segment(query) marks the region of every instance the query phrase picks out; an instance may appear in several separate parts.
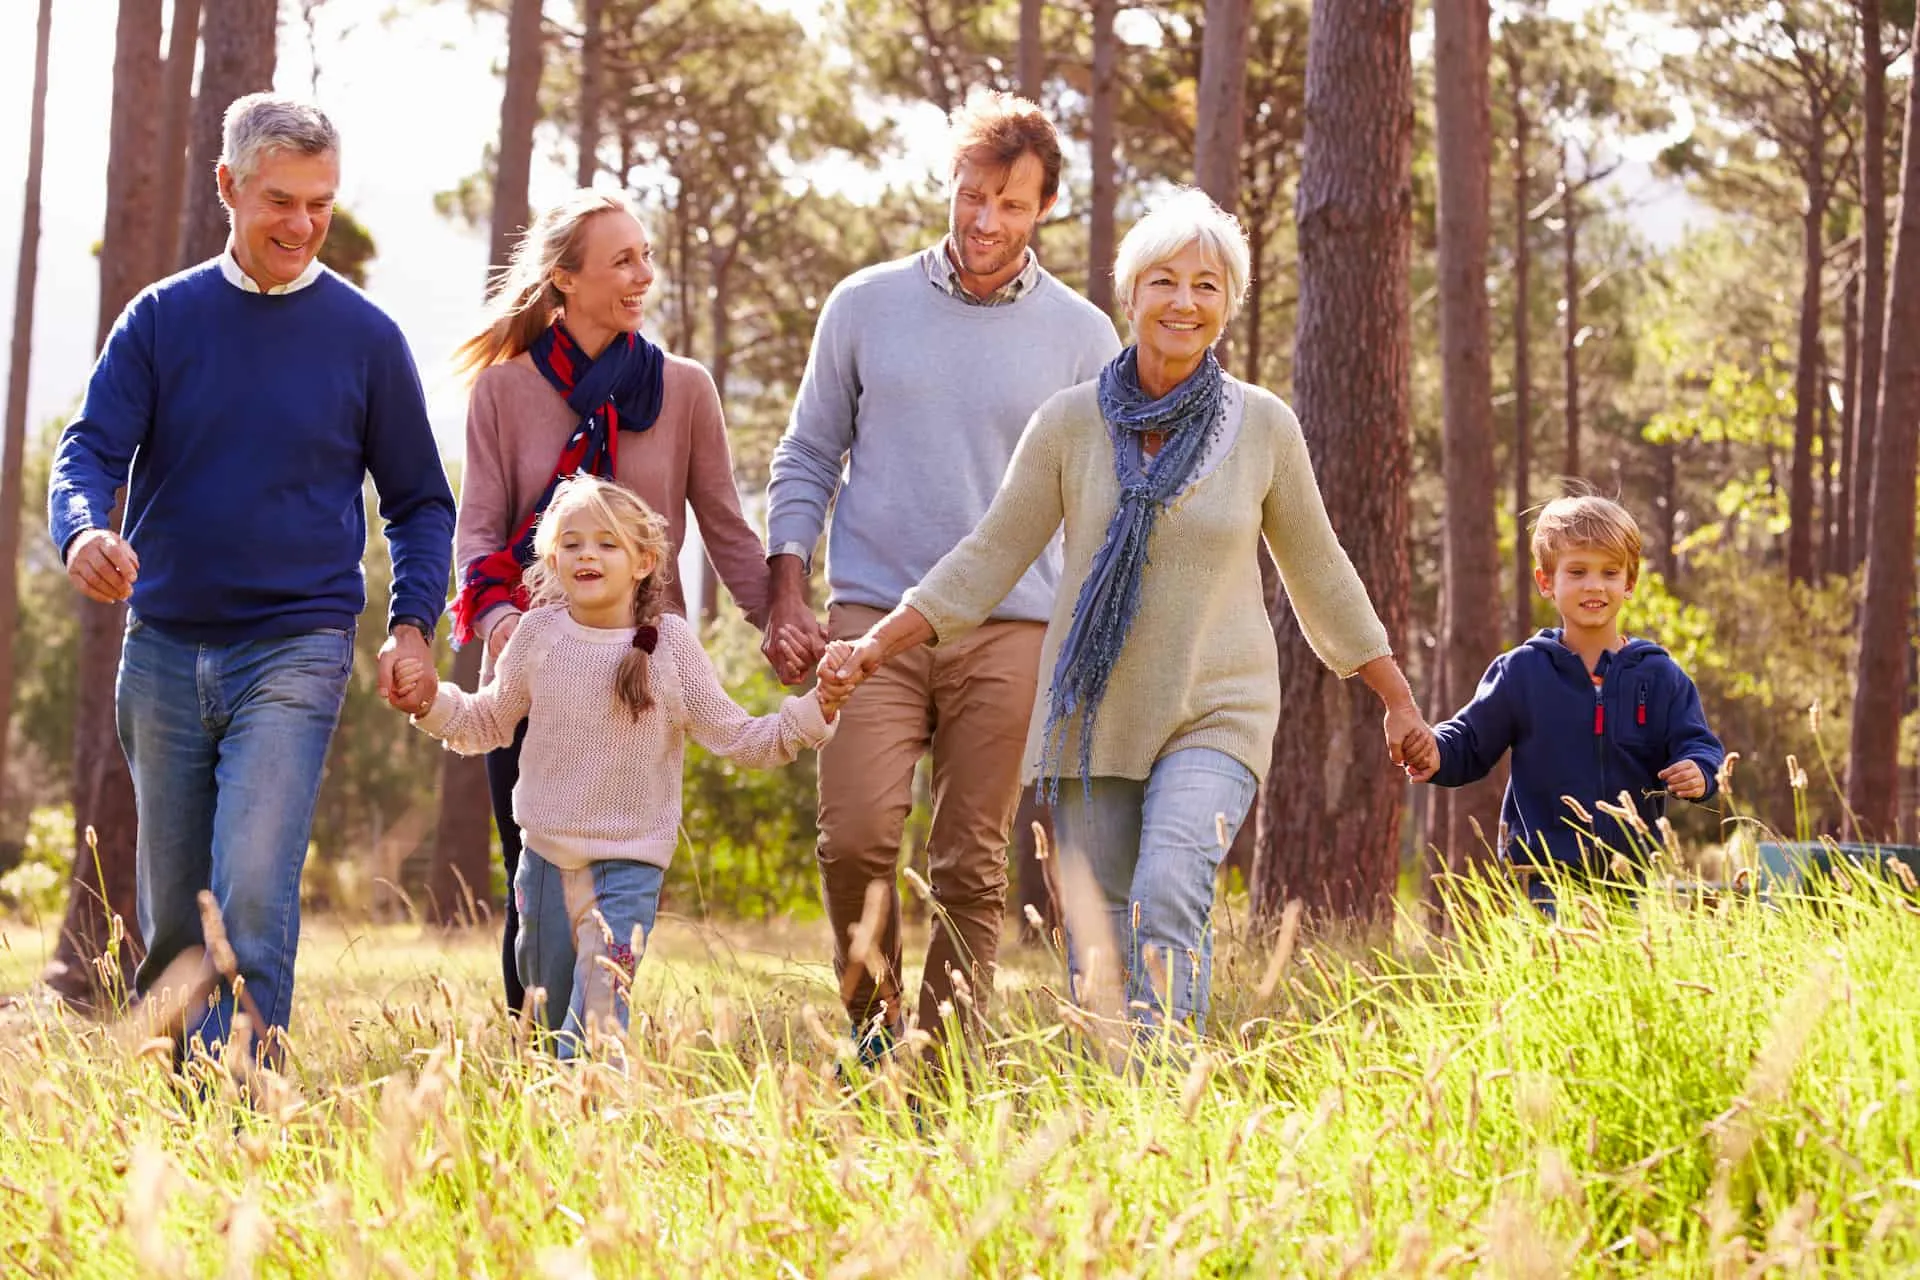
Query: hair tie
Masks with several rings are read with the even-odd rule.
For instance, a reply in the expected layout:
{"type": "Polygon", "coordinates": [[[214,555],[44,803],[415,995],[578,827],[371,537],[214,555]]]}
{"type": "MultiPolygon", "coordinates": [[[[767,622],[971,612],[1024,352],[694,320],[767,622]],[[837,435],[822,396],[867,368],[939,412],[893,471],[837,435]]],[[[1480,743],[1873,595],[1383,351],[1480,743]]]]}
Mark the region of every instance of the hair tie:
{"type": "Polygon", "coordinates": [[[642,625],[636,627],[632,645],[636,649],[652,655],[657,645],[659,633],[657,627],[653,625],[642,625]]]}

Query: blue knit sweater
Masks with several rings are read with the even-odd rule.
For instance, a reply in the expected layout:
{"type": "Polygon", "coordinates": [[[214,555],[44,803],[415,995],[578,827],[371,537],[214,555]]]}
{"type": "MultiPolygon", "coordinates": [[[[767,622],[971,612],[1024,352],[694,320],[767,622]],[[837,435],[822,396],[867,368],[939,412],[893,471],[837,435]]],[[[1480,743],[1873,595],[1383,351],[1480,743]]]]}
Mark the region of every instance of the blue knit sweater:
{"type": "Polygon", "coordinates": [[[1694,759],[1707,779],[1706,799],[1713,795],[1725,749],[1708,727],[1695,684],[1660,645],[1637,639],[1602,657],[1598,672],[1604,682],[1597,689],[1582,659],[1561,643],[1558,629],[1547,629],[1493,661],[1470,703],[1451,719],[1434,728],[1443,761],[1433,783],[1458,787],[1481,779],[1511,750],[1511,771],[1501,816],[1508,838],[1507,855],[1515,861],[1538,862],[1543,845],[1550,859],[1604,872],[1612,852],[1631,853],[1643,846],[1595,807],[1599,800],[1614,804],[1625,790],[1650,828],[1666,809],[1666,791],[1658,771],[1684,759],[1694,759]],[[1571,796],[1592,815],[1596,826],[1588,828],[1562,798],[1571,796]]]}
{"type": "Polygon", "coordinates": [[[395,323],[353,286],[328,270],[308,287],[279,296],[246,292],[227,282],[215,259],[149,287],[120,316],[93,370],[82,409],[59,441],[48,492],[50,533],[63,554],[79,532],[109,526],[115,489],[127,485],[124,533],[141,561],[131,607],[143,620],[167,633],[201,643],[228,643],[351,626],[365,606],[363,479],[373,477],[395,568],[391,616],[438,620],[449,579],[454,508],[410,352],[395,323]]]}

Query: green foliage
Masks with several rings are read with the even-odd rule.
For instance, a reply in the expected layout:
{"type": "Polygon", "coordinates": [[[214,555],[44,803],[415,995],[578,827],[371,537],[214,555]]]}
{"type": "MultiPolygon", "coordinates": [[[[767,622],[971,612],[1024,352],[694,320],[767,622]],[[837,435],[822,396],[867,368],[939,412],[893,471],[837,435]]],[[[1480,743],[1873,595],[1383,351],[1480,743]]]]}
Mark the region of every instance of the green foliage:
{"type": "Polygon", "coordinates": [[[35,807],[30,813],[19,862],[0,876],[0,903],[29,918],[46,918],[57,912],[64,900],[73,853],[74,817],[71,805],[35,807]]]}
{"type": "Polygon", "coordinates": [[[57,421],[46,424],[25,450],[22,485],[30,509],[23,519],[18,585],[19,617],[16,638],[11,770],[7,794],[23,807],[63,793],[70,777],[75,711],[78,633],[77,596],[67,578],[58,552],[47,535],[43,517],[44,499],[53,450],[63,424],[57,421]]]}
{"type": "Polygon", "coordinates": [[[336,205],[327,237],[318,256],[324,264],[359,287],[365,288],[367,267],[377,255],[377,247],[368,229],[344,207],[336,205]]]}
{"type": "MultiPolygon", "coordinates": [[[[808,915],[818,911],[818,881],[815,867],[816,761],[810,750],[785,769],[750,770],[688,742],[683,790],[683,842],[668,873],[666,896],[673,910],[703,918],[713,915],[771,919],[777,916],[808,915]]],[[[706,646],[728,691],[743,707],[756,714],[774,713],[787,695],[758,651],[759,635],[728,609],[706,635],[706,646]]]]}

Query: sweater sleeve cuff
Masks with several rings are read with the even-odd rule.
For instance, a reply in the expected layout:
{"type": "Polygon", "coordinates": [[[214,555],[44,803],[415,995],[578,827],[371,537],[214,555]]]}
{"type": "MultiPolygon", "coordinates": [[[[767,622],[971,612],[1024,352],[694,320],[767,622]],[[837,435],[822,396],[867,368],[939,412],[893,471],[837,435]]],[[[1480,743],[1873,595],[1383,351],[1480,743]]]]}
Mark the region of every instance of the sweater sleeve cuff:
{"type": "Polygon", "coordinates": [[[523,616],[523,611],[511,604],[501,604],[487,610],[481,614],[475,629],[476,634],[484,643],[495,627],[509,618],[523,616]]]}
{"type": "Polygon", "coordinates": [[[414,725],[431,736],[438,738],[443,737],[454,713],[456,702],[448,693],[448,687],[443,683],[439,688],[433,704],[425,714],[411,717],[414,725]]]}
{"type": "Polygon", "coordinates": [[[790,697],[787,701],[796,729],[807,744],[816,748],[831,740],[837,728],[838,717],[832,722],[827,721],[818,700],[817,690],[809,690],[804,694],[790,697]]]}
{"type": "Polygon", "coordinates": [[[911,588],[902,596],[901,605],[912,608],[927,620],[935,635],[927,644],[934,648],[957,639],[978,624],[966,619],[958,608],[939,598],[937,592],[930,592],[923,583],[911,588]]]}
{"type": "Polygon", "coordinates": [[[1380,658],[1394,656],[1392,647],[1383,631],[1377,643],[1365,650],[1358,656],[1343,661],[1335,670],[1339,678],[1343,680],[1351,678],[1365,665],[1380,658]]]}

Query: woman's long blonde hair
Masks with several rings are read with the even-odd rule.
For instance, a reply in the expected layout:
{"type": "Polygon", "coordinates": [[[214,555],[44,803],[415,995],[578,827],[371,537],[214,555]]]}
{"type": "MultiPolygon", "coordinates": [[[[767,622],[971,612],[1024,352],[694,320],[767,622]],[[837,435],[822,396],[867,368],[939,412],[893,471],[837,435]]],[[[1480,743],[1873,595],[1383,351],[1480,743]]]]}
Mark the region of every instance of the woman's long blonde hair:
{"type": "MultiPolygon", "coordinates": [[[[610,530],[631,557],[651,556],[655,568],[635,587],[634,622],[636,628],[656,625],[665,608],[666,587],[674,560],[666,521],[629,489],[591,475],[576,475],[561,481],[537,526],[534,541],[535,558],[522,577],[534,606],[565,602],[565,590],[557,572],[555,551],[561,527],[569,515],[583,508],[610,530]]],[[[616,677],[616,695],[635,720],[652,704],[647,652],[635,646],[623,658],[616,677]]]]}
{"type": "Polygon", "coordinates": [[[585,227],[594,216],[617,211],[639,219],[637,212],[624,193],[580,188],[541,213],[515,244],[508,266],[487,298],[485,328],[456,348],[453,359],[456,371],[468,379],[495,364],[512,359],[524,351],[552,322],[565,302],[553,279],[556,270],[576,271],[581,267],[585,227]]]}

